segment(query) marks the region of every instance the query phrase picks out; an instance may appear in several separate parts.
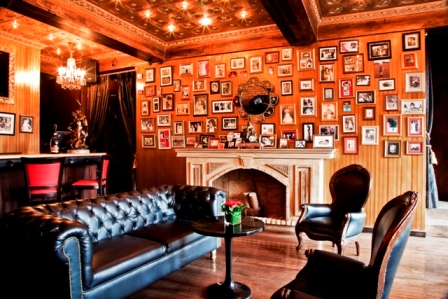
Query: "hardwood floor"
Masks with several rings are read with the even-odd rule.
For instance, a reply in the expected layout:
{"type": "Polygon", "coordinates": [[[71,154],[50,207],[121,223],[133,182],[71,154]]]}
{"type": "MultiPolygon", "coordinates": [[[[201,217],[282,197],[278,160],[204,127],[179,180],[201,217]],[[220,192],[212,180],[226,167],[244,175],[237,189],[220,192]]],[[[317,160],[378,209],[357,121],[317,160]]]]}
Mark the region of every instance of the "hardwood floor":
{"type": "MultiPolygon", "coordinates": [[[[297,242],[293,227],[289,227],[268,225],[263,232],[247,237],[235,238],[233,242],[233,280],[247,284],[251,289],[253,294],[252,299],[269,299],[273,292],[291,280],[304,265],[306,261],[304,254],[304,249],[309,248],[319,248],[336,252],[336,247],[332,248],[330,242],[318,242],[310,240],[305,237],[305,247],[297,253],[295,249],[297,242]]],[[[390,299],[411,299],[415,298],[442,299],[448,299],[448,202],[441,202],[440,208],[426,211],[427,237],[410,237],[393,284],[390,299]]],[[[224,280],[225,272],[225,258],[224,245],[218,251],[217,259],[215,263],[206,256],[194,262],[149,286],[145,289],[129,297],[128,299],[204,299],[206,287],[216,282],[224,280]]],[[[370,251],[371,233],[363,233],[361,237],[361,254],[359,259],[368,264],[370,257],[370,251]]],[[[348,244],[344,255],[356,258],[356,250],[354,244],[348,244]]]]}

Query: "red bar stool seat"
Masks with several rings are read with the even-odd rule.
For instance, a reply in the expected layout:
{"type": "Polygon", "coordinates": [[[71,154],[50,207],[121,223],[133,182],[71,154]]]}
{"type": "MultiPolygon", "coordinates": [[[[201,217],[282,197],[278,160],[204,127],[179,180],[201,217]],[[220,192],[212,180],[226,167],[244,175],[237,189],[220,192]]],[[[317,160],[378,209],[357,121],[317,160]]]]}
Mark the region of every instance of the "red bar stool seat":
{"type": "Polygon", "coordinates": [[[108,170],[111,158],[110,154],[102,157],[99,169],[99,173],[96,179],[82,179],[75,181],[72,185],[72,196],[75,200],[75,198],[81,198],[81,191],[87,189],[98,190],[97,194],[100,196],[106,194],[107,186],[107,182],[108,170]]]}

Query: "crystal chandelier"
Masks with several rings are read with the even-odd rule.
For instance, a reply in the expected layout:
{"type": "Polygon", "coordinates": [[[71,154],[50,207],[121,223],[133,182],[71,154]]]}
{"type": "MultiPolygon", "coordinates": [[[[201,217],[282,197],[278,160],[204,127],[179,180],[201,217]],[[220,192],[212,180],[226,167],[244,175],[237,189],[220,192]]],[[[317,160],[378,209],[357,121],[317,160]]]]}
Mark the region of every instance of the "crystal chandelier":
{"type": "Polygon", "coordinates": [[[70,51],[70,57],[67,61],[67,67],[62,66],[57,69],[59,74],[57,77],[56,82],[61,85],[62,89],[67,89],[67,88],[71,90],[76,89],[81,89],[82,86],[86,85],[86,81],[85,76],[86,71],[82,69],[77,68],[75,59],[72,57],[73,51],[70,51]]]}

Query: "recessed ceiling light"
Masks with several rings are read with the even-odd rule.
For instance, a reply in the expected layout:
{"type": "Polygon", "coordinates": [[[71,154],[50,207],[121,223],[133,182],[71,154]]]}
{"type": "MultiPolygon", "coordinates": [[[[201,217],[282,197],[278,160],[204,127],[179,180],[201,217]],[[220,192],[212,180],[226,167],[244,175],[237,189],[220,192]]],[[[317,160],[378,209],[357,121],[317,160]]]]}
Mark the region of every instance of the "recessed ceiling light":
{"type": "Polygon", "coordinates": [[[211,24],[212,22],[210,18],[209,19],[207,13],[206,15],[205,13],[203,18],[199,20],[199,23],[204,26],[207,26],[211,24]]]}

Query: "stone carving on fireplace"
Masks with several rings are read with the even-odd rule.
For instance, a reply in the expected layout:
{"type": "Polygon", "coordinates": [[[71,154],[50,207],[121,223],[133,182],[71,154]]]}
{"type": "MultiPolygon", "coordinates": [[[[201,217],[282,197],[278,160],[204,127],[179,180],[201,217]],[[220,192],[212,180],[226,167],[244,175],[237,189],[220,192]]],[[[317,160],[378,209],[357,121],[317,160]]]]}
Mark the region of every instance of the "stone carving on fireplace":
{"type": "Polygon", "coordinates": [[[268,164],[266,165],[282,173],[286,176],[289,176],[289,166],[287,165],[268,164]]]}

